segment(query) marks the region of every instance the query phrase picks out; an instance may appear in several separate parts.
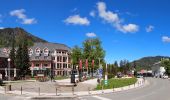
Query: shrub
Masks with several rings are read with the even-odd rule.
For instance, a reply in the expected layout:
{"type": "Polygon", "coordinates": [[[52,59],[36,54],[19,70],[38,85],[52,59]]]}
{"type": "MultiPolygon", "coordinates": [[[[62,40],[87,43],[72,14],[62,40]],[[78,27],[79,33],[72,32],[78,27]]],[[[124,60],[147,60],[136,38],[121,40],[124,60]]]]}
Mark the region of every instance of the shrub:
{"type": "Polygon", "coordinates": [[[110,74],[108,74],[108,79],[114,78],[115,76],[116,75],[110,74]]]}
{"type": "Polygon", "coordinates": [[[3,84],[3,82],[1,78],[0,80],[0,86],[4,85],[3,84]]]}

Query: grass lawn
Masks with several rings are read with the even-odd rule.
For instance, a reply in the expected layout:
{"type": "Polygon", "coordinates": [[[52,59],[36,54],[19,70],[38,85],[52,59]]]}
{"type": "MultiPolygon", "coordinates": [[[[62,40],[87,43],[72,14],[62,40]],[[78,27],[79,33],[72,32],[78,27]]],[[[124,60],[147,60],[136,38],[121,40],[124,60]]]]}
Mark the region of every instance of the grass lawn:
{"type": "Polygon", "coordinates": [[[104,85],[104,81],[103,79],[101,85],[99,84],[97,85],[96,90],[101,90],[103,85],[103,89],[110,89],[114,88],[112,87],[117,88],[125,86],[131,85],[137,82],[137,79],[135,78],[121,78],[119,79],[110,79],[108,80],[108,84],[106,85],[104,85]]]}
{"type": "Polygon", "coordinates": [[[63,76],[57,76],[59,77],[55,77],[54,80],[58,80],[67,79],[69,77],[63,76]]]}

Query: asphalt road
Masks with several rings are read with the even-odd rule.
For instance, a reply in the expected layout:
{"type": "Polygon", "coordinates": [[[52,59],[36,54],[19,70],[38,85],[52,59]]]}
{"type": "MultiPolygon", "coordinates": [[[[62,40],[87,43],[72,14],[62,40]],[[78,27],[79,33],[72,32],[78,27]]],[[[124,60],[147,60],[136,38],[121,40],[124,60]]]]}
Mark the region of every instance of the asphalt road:
{"type": "Polygon", "coordinates": [[[101,95],[89,96],[79,97],[80,100],[170,100],[170,80],[166,79],[147,78],[147,79],[149,82],[151,84],[144,87],[130,90],[121,92],[106,94],[101,95]]]}
{"type": "Polygon", "coordinates": [[[0,94],[0,100],[29,100],[25,97],[23,97],[11,95],[6,95],[0,94]]]}

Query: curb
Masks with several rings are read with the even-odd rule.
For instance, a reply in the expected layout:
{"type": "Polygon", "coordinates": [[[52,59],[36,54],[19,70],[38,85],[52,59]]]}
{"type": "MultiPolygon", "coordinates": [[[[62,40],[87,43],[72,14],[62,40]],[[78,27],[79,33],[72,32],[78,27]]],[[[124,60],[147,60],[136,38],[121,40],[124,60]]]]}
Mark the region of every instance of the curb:
{"type": "Polygon", "coordinates": [[[64,99],[62,98],[67,99],[73,99],[78,96],[36,96],[38,97],[34,96],[36,97],[29,97],[29,99],[64,99]]]}

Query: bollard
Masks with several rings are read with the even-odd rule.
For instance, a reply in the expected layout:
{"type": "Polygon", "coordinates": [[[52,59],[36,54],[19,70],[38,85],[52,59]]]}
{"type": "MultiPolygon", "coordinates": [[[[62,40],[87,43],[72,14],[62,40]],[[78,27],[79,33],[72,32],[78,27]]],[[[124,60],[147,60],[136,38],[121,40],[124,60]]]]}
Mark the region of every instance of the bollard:
{"type": "Polygon", "coordinates": [[[21,87],[21,96],[22,94],[22,85],[21,87]]]}
{"type": "Polygon", "coordinates": [[[40,86],[38,89],[38,94],[40,97],[40,86]]]}
{"type": "Polygon", "coordinates": [[[134,82],[134,86],[135,88],[135,84],[134,82]]]}
{"type": "Polygon", "coordinates": [[[56,86],[56,88],[56,95],[57,97],[57,93],[58,91],[56,86]]]}
{"type": "Polygon", "coordinates": [[[114,91],[114,84],[113,86],[113,93],[114,91]]]}
{"type": "Polygon", "coordinates": [[[103,84],[102,87],[102,93],[104,93],[103,88],[103,84]]]}
{"type": "Polygon", "coordinates": [[[90,91],[90,87],[88,87],[88,93],[91,94],[90,91]]]}
{"type": "Polygon", "coordinates": [[[74,96],[74,87],[72,87],[72,93],[74,96]]]}
{"type": "Polygon", "coordinates": [[[4,91],[5,89],[5,95],[7,91],[6,86],[5,85],[4,91]]]}

